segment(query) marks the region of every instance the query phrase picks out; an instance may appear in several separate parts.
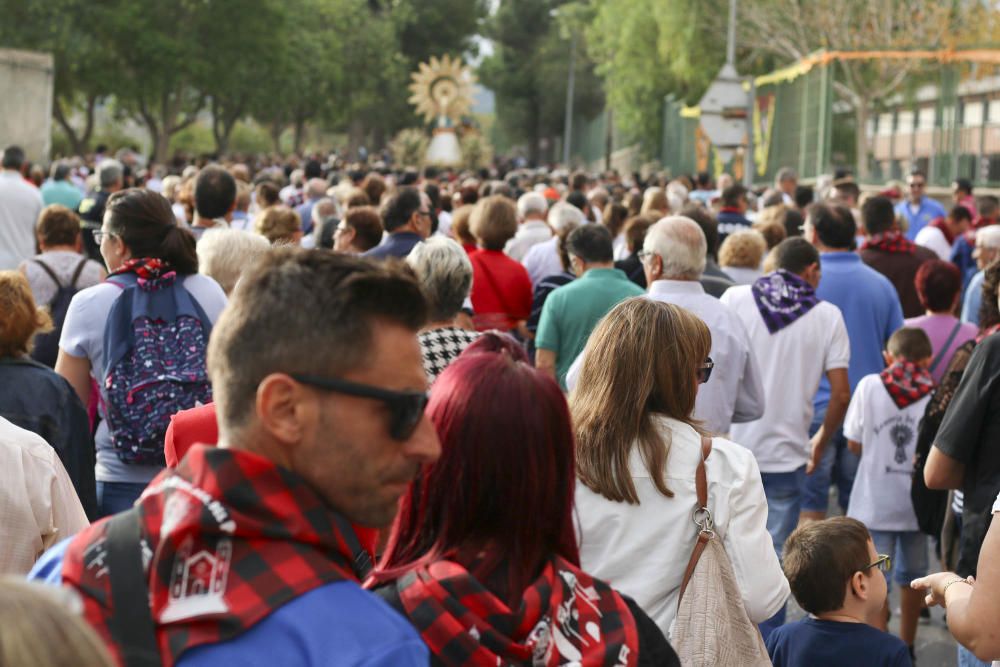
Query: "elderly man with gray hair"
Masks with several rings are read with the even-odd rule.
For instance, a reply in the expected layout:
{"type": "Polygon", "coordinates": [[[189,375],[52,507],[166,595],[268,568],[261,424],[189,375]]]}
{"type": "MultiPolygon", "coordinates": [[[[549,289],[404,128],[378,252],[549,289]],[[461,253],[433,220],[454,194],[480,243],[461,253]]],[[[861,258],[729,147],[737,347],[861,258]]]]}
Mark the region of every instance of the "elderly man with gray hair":
{"type": "Polygon", "coordinates": [[[313,232],[303,238],[301,245],[306,248],[319,248],[332,250],[334,246],[334,234],[341,217],[340,207],[334,198],[324,196],[312,205],[310,216],[313,224],[313,232]]]}
{"type": "Polygon", "coordinates": [[[301,205],[296,208],[301,220],[303,233],[307,237],[311,236],[314,223],[312,216],[314,207],[320,200],[325,198],[329,184],[323,178],[312,178],[307,181],[304,190],[304,196],[305,200],[301,205]]]}
{"type": "Polygon", "coordinates": [[[703,421],[710,432],[727,435],[733,422],[742,423],[758,419],[764,414],[765,400],[761,373],[752,354],[749,338],[743,323],[731,309],[706,293],[699,281],[706,264],[707,243],[703,231],[693,220],[682,216],[668,216],[649,228],[640,257],[643,263],[647,281],[649,298],[686,308],[703,320],[712,332],[711,359],[715,366],[710,378],[698,393],[694,417],[703,421]]]}
{"type": "Polygon", "coordinates": [[[99,163],[96,169],[96,174],[99,189],[83,198],[77,208],[83,229],[82,236],[85,253],[91,259],[103,263],[99,245],[93,238],[93,233],[101,229],[106,203],[111,194],[122,189],[124,182],[124,167],[118,160],[107,158],[99,163]]]}
{"type": "Polygon", "coordinates": [[[465,249],[451,238],[433,236],[417,244],[406,258],[406,262],[415,271],[428,303],[429,321],[418,335],[423,357],[424,368],[430,383],[480,334],[475,331],[459,327],[457,319],[461,317],[463,304],[468,300],[472,284],[473,268],[465,249]]]}
{"type": "Polygon", "coordinates": [[[507,242],[504,251],[507,255],[518,262],[522,261],[530,248],[552,238],[553,232],[546,222],[546,215],[548,208],[548,204],[544,197],[539,192],[527,192],[517,200],[517,212],[520,224],[517,232],[514,237],[507,242]]]}
{"type": "Polygon", "coordinates": [[[53,163],[50,170],[50,179],[43,184],[40,189],[45,207],[56,203],[72,210],[76,209],[82,199],[82,192],[69,181],[71,170],[70,162],[64,160],[60,160],[53,163]]]}
{"type": "MultiPolygon", "coordinates": [[[[554,236],[548,240],[538,243],[530,248],[521,261],[527,271],[533,287],[538,285],[541,280],[549,276],[561,273],[565,270],[559,257],[558,236],[554,236]]],[[[557,235],[569,224],[580,225],[588,222],[580,209],[564,201],[555,204],[548,212],[547,221],[550,228],[557,235]]]]}

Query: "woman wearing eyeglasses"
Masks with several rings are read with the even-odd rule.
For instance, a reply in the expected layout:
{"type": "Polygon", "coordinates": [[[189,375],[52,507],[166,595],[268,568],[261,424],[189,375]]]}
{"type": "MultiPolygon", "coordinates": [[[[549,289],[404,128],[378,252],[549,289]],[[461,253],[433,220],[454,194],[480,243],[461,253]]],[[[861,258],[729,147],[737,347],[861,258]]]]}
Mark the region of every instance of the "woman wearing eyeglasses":
{"type": "MultiPolygon", "coordinates": [[[[160,290],[184,290],[181,295],[196,305],[208,320],[202,326],[214,324],[226,303],[226,296],[219,284],[210,277],[199,275],[195,241],[189,230],[178,226],[169,202],[162,195],[148,190],[130,189],[117,192],[108,199],[102,229],[94,234],[110,274],[107,281],[77,292],[68,308],[61,335],[55,370],[69,381],[85,406],[90,398],[93,378],[99,390],[102,420],[95,431],[98,514],[104,516],[129,508],[148,483],[163,468],[162,431],[159,436],[159,459],[131,457],[129,448],[115,444],[117,435],[108,418],[109,395],[107,385],[106,335],[110,331],[109,314],[126,289],[133,288],[132,295],[151,294],[160,290]]],[[[119,334],[135,333],[130,322],[114,329],[119,334]]],[[[177,354],[176,346],[163,345],[158,351],[177,354]]],[[[184,408],[196,405],[193,398],[184,408]]]]}
{"type": "MultiPolygon", "coordinates": [[[[576,499],[582,566],[634,598],[668,637],[677,613],[681,583],[698,534],[691,515],[698,505],[695,484],[697,466],[702,456],[703,425],[692,417],[699,385],[707,381],[714,366],[708,357],[712,339],[708,327],[692,313],[675,305],[637,297],[620,303],[597,325],[586,346],[579,384],[569,399],[577,438],[577,484],[576,499]]],[[[756,624],[769,618],[782,607],[790,591],[766,529],[767,507],[759,469],[750,451],[721,437],[714,437],[705,464],[708,483],[708,504],[716,530],[731,561],[749,618],[756,624]]]]}
{"type": "Polygon", "coordinates": [[[632,602],[580,568],[573,516],[574,470],[573,436],[566,402],[556,382],[526,363],[526,354],[512,339],[491,333],[480,337],[437,378],[427,412],[441,440],[441,457],[416,478],[403,498],[381,565],[369,585],[417,628],[432,653],[432,665],[678,665],[677,658],[656,625],[632,602]]]}

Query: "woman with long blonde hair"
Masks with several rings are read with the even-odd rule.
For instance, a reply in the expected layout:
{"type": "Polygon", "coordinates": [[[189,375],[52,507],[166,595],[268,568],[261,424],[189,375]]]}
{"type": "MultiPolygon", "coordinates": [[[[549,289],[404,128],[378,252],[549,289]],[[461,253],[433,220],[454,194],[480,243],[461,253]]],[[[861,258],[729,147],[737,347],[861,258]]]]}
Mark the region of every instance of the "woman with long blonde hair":
{"type": "MultiPolygon", "coordinates": [[[[677,612],[679,588],[699,530],[691,518],[697,504],[695,478],[702,451],[703,426],[692,417],[698,388],[711,375],[711,335],[707,326],[692,313],[680,307],[639,297],[619,303],[597,326],[588,342],[579,381],[570,401],[577,441],[577,508],[582,566],[634,598],[668,636],[677,612]]],[[[766,529],[767,505],[757,464],[749,450],[716,436],[706,462],[708,497],[716,531],[731,559],[748,615],[757,624],[781,609],[790,591],[766,529]]]]}

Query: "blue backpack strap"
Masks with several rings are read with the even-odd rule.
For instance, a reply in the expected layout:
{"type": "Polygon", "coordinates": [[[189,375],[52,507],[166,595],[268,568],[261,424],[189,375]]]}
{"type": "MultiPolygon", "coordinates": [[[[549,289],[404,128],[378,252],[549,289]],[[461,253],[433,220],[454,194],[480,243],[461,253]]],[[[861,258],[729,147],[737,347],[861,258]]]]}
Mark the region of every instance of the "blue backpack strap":
{"type": "Polygon", "coordinates": [[[111,308],[105,325],[103,339],[104,375],[102,382],[102,387],[109,371],[128,351],[133,345],[132,313],[133,309],[132,305],[133,297],[137,283],[137,276],[133,273],[125,273],[107,277],[106,281],[122,290],[121,294],[117,297],[111,308]]]}

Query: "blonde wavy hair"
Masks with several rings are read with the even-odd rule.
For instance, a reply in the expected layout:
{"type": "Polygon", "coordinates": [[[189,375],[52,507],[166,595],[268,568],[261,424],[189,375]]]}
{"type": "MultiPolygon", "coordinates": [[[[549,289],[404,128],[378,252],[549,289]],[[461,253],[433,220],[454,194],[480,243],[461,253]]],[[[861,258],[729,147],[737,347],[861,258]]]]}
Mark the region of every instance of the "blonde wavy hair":
{"type": "Polygon", "coordinates": [[[584,485],[612,501],[639,504],[639,499],[628,467],[632,448],[636,446],[657,490],[667,498],[674,495],[665,482],[666,466],[671,444],[669,434],[658,429],[652,418],[659,414],[689,424],[701,433],[701,424],[692,417],[698,389],[698,372],[711,350],[711,333],[703,321],[684,308],[637,296],[618,304],[598,324],[586,345],[583,365],[577,386],[569,400],[577,441],[577,476],[584,485]]]}
{"type": "Polygon", "coordinates": [[[34,336],[39,333],[46,333],[52,330],[52,321],[48,312],[44,309],[37,307],[28,281],[22,273],[12,270],[0,271],[0,358],[21,356],[31,353],[34,336]]]}
{"type": "Polygon", "coordinates": [[[734,267],[754,269],[758,269],[764,256],[768,250],[768,245],[763,235],[755,230],[740,230],[728,235],[720,246],[719,253],[719,266],[724,267],[734,267]]]}

